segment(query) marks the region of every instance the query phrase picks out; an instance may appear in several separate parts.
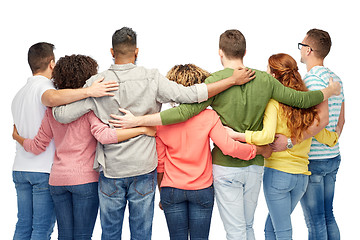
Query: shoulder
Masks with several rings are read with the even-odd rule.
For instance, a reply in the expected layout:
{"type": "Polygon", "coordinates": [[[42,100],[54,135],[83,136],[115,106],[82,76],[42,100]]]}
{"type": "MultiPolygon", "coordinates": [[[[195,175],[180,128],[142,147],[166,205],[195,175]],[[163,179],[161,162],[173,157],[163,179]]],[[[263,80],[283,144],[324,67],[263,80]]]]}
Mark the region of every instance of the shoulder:
{"type": "Polygon", "coordinates": [[[213,73],[209,76],[209,77],[205,79],[205,83],[211,83],[216,82],[229,77],[232,76],[233,72],[233,69],[227,68],[224,69],[213,73]]]}

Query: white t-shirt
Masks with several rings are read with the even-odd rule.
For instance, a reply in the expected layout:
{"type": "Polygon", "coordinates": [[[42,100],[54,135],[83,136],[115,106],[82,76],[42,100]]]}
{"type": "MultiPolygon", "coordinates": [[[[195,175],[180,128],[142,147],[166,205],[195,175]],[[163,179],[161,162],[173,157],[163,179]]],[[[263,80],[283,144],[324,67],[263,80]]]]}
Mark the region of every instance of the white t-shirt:
{"type": "MultiPolygon", "coordinates": [[[[13,100],[11,110],[12,108],[13,119],[20,136],[27,138],[34,138],[38,131],[45,113],[46,108],[41,101],[42,94],[49,89],[54,89],[54,86],[51,80],[43,76],[33,76],[28,79],[24,87],[21,88],[15,96],[13,100]]],[[[53,141],[51,143],[43,153],[36,155],[25,151],[23,147],[18,143],[16,143],[16,153],[13,167],[13,171],[40,172],[50,173],[51,168],[54,156],[55,148],[53,141]]]]}

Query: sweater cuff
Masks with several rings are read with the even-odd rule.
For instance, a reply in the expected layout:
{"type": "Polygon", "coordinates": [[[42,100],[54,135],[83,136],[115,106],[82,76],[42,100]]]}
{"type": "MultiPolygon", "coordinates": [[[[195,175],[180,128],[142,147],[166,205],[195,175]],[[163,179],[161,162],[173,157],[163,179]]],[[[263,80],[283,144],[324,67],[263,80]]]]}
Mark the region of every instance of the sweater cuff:
{"type": "Polygon", "coordinates": [[[206,84],[204,83],[200,84],[195,84],[197,90],[198,96],[198,103],[200,103],[204,101],[208,100],[208,89],[206,84]]]}
{"type": "Polygon", "coordinates": [[[246,143],[253,144],[254,144],[252,141],[252,132],[254,131],[250,131],[246,130],[245,133],[245,139],[246,143]]]}

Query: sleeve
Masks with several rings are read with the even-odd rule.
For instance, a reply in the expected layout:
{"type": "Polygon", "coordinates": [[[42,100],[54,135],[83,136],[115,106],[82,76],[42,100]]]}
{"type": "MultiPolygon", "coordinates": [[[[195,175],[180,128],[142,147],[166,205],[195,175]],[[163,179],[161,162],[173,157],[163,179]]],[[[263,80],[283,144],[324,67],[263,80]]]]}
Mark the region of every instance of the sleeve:
{"type": "Polygon", "coordinates": [[[168,125],[183,122],[198,114],[209,106],[210,106],[214,98],[215,97],[213,97],[208,100],[204,102],[196,104],[181,104],[180,106],[166,110],[162,112],[160,112],[161,122],[162,120],[162,125],[168,125]]]}
{"type": "Polygon", "coordinates": [[[164,171],[164,165],[166,158],[167,160],[166,151],[166,146],[158,136],[156,138],[156,147],[158,158],[158,163],[157,172],[159,173],[163,173],[164,171]]]}
{"type": "Polygon", "coordinates": [[[208,99],[208,92],[206,84],[197,84],[187,87],[169,80],[165,77],[161,75],[157,70],[154,77],[157,80],[158,84],[157,101],[163,103],[169,102],[186,103],[194,103],[198,102],[199,103],[204,101],[208,99]]]}
{"type": "Polygon", "coordinates": [[[307,91],[305,92],[301,91],[297,91],[293,89],[286,87],[273,77],[269,76],[269,80],[271,81],[273,89],[272,96],[272,98],[279,102],[293,107],[304,108],[308,108],[316,105],[322,102],[324,98],[323,94],[320,90],[316,91],[307,91]]]}
{"type": "Polygon", "coordinates": [[[245,134],[246,142],[251,144],[260,145],[264,145],[272,143],[274,141],[277,125],[278,106],[277,102],[271,99],[268,104],[265,110],[263,122],[263,130],[261,131],[245,131],[245,134]]]}
{"type": "Polygon", "coordinates": [[[328,130],[324,128],[319,133],[314,136],[315,139],[321,143],[328,145],[329,147],[333,147],[337,144],[339,135],[335,132],[329,131],[328,130]]]}
{"type": "Polygon", "coordinates": [[[74,102],[69,104],[56,107],[53,107],[52,112],[55,119],[57,121],[61,123],[66,124],[74,121],[88,112],[93,109],[94,104],[92,103],[93,99],[91,98],[87,98],[82,100],[74,102]]]}
{"type": "Polygon", "coordinates": [[[102,144],[110,144],[117,143],[117,134],[116,129],[112,129],[107,125],[102,122],[99,118],[97,118],[95,114],[92,111],[88,113],[88,120],[90,124],[91,128],[91,132],[94,137],[102,144]]]}
{"type": "Polygon", "coordinates": [[[256,155],[256,146],[243,143],[234,140],[227,134],[226,130],[222,124],[219,117],[217,116],[215,112],[214,113],[214,124],[209,134],[210,137],[216,145],[220,148],[223,153],[223,154],[233,156],[231,157],[238,158],[244,160],[249,160],[255,157],[256,155]]]}
{"type": "Polygon", "coordinates": [[[326,88],[328,84],[322,79],[315,75],[308,75],[304,80],[307,87],[310,91],[319,90],[326,88]]]}
{"type": "Polygon", "coordinates": [[[53,134],[50,126],[48,113],[49,115],[52,112],[47,110],[37,134],[33,139],[25,139],[23,144],[25,151],[30,152],[36,155],[37,155],[45,151],[47,147],[51,141],[53,137],[53,134]]]}

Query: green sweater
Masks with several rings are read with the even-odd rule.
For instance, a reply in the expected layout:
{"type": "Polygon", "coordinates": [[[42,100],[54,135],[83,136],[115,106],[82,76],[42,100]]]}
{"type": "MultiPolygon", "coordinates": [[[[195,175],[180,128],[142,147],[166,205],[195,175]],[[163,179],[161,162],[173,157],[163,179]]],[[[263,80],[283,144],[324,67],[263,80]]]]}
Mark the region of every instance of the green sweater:
{"type": "MultiPolygon", "coordinates": [[[[217,112],[223,124],[239,132],[245,132],[245,130],[260,131],[263,127],[263,117],[265,109],[270,99],[272,98],[279,102],[295,107],[306,108],[319,104],[323,101],[323,95],[321,91],[310,91],[306,92],[296,91],[283,85],[277,80],[270,75],[263,71],[255,70],[256,78],[245,85],[238,86],[234,86],[202,103],[190,104],[183,104],[178,107],[166,110],[160,113],[163,126],[185,121],[201,112],[203,110],[210,106],[217,112]]],[[[234,158],[223,154],[216,145],[212,151],[213,163],[218,165],[230,167],[245,167],[251,165],[255,165],[264,166],[264,160],[262,155],[258,155],[254,158],[248,161],[234,158]]],[[[212,83],[229,77],[233,74],[233,69],[226,68],[213,74],[205,80],[205,83],[212,83]]]]}

